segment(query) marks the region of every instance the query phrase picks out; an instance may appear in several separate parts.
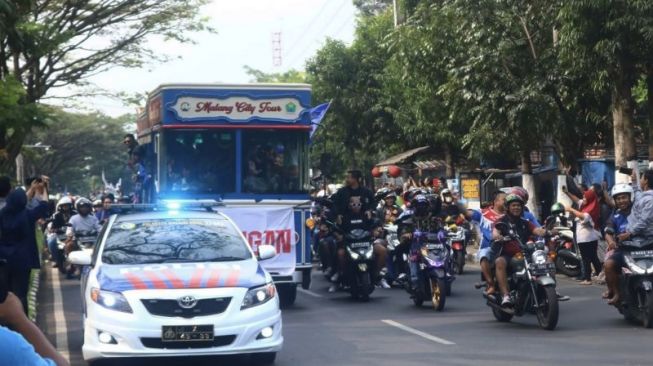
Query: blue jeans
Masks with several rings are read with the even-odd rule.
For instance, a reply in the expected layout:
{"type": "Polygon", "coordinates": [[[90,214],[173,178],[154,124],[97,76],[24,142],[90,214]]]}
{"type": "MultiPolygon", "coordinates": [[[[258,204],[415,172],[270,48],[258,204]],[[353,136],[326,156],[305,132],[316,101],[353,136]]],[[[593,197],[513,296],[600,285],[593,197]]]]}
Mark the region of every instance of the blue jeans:
{"type": "Polygon", "coordinates": [[[58,243],[57,237],[53,236],[52,238],[48,239],[47,243],[49,251],[50,251],[51,255],[53,261],[57,262],[59,254],[58,243]]]}

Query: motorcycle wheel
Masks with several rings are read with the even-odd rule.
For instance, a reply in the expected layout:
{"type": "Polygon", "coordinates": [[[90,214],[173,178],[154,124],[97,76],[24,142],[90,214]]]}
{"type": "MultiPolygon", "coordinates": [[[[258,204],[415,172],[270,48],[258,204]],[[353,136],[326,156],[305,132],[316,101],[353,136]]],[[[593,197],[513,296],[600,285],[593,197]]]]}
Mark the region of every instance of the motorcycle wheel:
{"type": "Polygon", "coordinates": [[[431,289],[431,299],[434,309],[441,312],[444,308],[446,300],[446,281],[442,279],[434,279],[432,278],[429,280],[431,289]]]}
{"type": "Polygon", "coordinates": [[[559,315],[559,309],[557,295],[554,287],[545,287],[539,286],[537,293],[540,305],[536,310],[536,313],[540,327],[546,330],[552,330],[556,328],[559,315]]]}
{"type": "Polygon", "coordinates": [[[644,298],[645,302],[642,308],[642,316],[643,326],[646,328],[653,328],[653,293],[647,291],[644,298]]]}
{"type": "Polygon", "coordinates": [[[370,298],[370,295],[373,289],[373,286],[371,282],[371,274],[368,272],[359,274],[358,284],[359,286],[358,296],[359,300],[363,302],[368,302],[370,298]]]}
{"type": "Polygon", "coordinates": [[[459,251],[456,255],[455,262],[454,261],[455,265],[456,274],[461,275],[463,274],[465,262],[465,257],[464,253],[460,252],[459,251]]]}
{"type": "Polygon", "coordinates": [[[513,316],[513,314],[509,314],[495,308],[491,308],[494,316],[497,321],[502,322],[510,322],[513,316]]]}
{"type": "Polygon", "coordinates": [[[557,272],[561,273],[569,277],[576,277],[580,276],[581,272],[581,267],[579,262],[575,267],[571,268],[567,268],[567,263],[565,259],[561,257],[556,257],[556,259],[555,263],[557,272]]]}

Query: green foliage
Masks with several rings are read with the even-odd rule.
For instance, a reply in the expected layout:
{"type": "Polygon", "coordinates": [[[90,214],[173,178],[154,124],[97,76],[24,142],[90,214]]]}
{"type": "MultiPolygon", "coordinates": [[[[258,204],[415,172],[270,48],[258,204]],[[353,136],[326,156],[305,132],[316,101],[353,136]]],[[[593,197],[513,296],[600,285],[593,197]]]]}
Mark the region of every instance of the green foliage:
{"type": "Polygon", "coordinates": [[[51,147],[47,150],[41,149],[25,149],[23,153],[25,157],[26,176],[44,174],[50,176],[56,189],[62,191],[67,187],[70,191],[85,195],[98,188],[102,188],[101,174],[104,170],[108,182],[116,183],[122,175],[125,167],[127,156],[125,149],[121,142],[126,131],[127,126],[134,123],[136,116],[129,115],[113,118],[98,113],[90,114],[81,114],[65,112],[57,108],[49,108],[46,127],[38,130],[30,135],[27,140],[31,143],[39,142],[43,145],[51,147]]]}
{"type": "MultiPolygon", "coordinates": [[[[61,87],[85,85],[87,78],[115,66],[138,67],[150,62],[167,60],[168,54],[152,47],[152,39],[170,40],[183,43],[192,42],[187,32],[212,31],[200,13],[201,6],[207,4],[209,0],[119,0],[113,1],[91,0],[80,1],[58,0],[26,0],[12,1],[0,0],[0,84],[7,85],[15,79],[21,86],[17,104],[26,108],[12,109],[22,123],[10,125],[6,119],[0,120],[0,148],[6,155],[0,158],[0,168],[6,169],[11,165],[29,131],[38,125],[34,105],[52,89],[61,87]]],[[[17,90],[16,86],[10,85],[11,90],[17,90]]]]}
{"type": "Polygon", "coordinates": [[[306,76],[305,72],[300,71],[292,69],[282,73],[266,73],[260,70],[252,68],[252,67],[245,65],[244,68],[246,72],[251,78],[251,82],[262,83],[306,83],[306,76]]]}

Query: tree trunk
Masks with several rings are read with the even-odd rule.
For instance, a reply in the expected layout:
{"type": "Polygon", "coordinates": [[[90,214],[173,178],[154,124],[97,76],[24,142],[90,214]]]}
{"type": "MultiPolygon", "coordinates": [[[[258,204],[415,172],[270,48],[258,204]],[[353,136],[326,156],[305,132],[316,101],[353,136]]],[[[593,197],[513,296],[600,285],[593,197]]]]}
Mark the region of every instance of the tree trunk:
{"type": "Polygon", "coordinates": [[[618,173],[618,167],[623,166],[627,166],[627,161],[632,161],[637,159],[635,140],[634,135],[633,112],[632,83],[628,82],[622,75],[621,80],[617,80],[617,84],[613,92],[612,99],[613,130],[614,138],[615,164],[617,168],[616,174],[616,183],[628,183],[629,179],[627,175],[618,173]]]}
{"type": "Polygon", "coordinates": [[[648,119],[648,156],[650,162],[653,162],[653,66],[649,66],[647,72],[647,87],[648,119]]]}
{"type": "Polygon", "coordinates": [[[453,159],[453,155],[451,147],[449,144],[445,144],[444,147],[445,160],[446,168],[446,178],[451,179],[455,178],[455,169],[453,159]]]}
{"type": "Polygon", "coordinates": [[[529,200],[527,204],[527,208],[537,217],[539,218],[539,201],[537,188],[536,184],[535,179],[532,173],[532,166],[530,156],[530,151],[521,152],[521,161],[522,183],[522,187],[528,191],[529,195],[529,200]]]}

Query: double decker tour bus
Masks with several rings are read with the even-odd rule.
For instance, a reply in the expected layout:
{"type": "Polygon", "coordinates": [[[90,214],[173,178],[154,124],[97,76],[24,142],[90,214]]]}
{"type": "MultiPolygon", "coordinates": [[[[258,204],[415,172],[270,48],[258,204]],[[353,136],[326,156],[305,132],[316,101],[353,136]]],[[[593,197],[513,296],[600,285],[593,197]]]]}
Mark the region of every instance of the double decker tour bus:
{"type": "Polygon", "coordinates": [[[311,87],[305,84],[258,84],[238,85],[216,84],[168,84],[160,86],[149,94],[146,108],[137,121],[138,140],[146,152],[143,163],[151,177],[145,188],[143,201],[217,199],[226,205],[218,210],[230,216],[243,232],[254,250],[261,244],[275,245],[278,254],[274,259],[263,262],[265,269],[272,273],[283,305],[294,304],[298,284],[307,289],[310,285],[311,261],[310,234],[304,223],[310,215],[308,154],[309,146],[311,87]]]}

